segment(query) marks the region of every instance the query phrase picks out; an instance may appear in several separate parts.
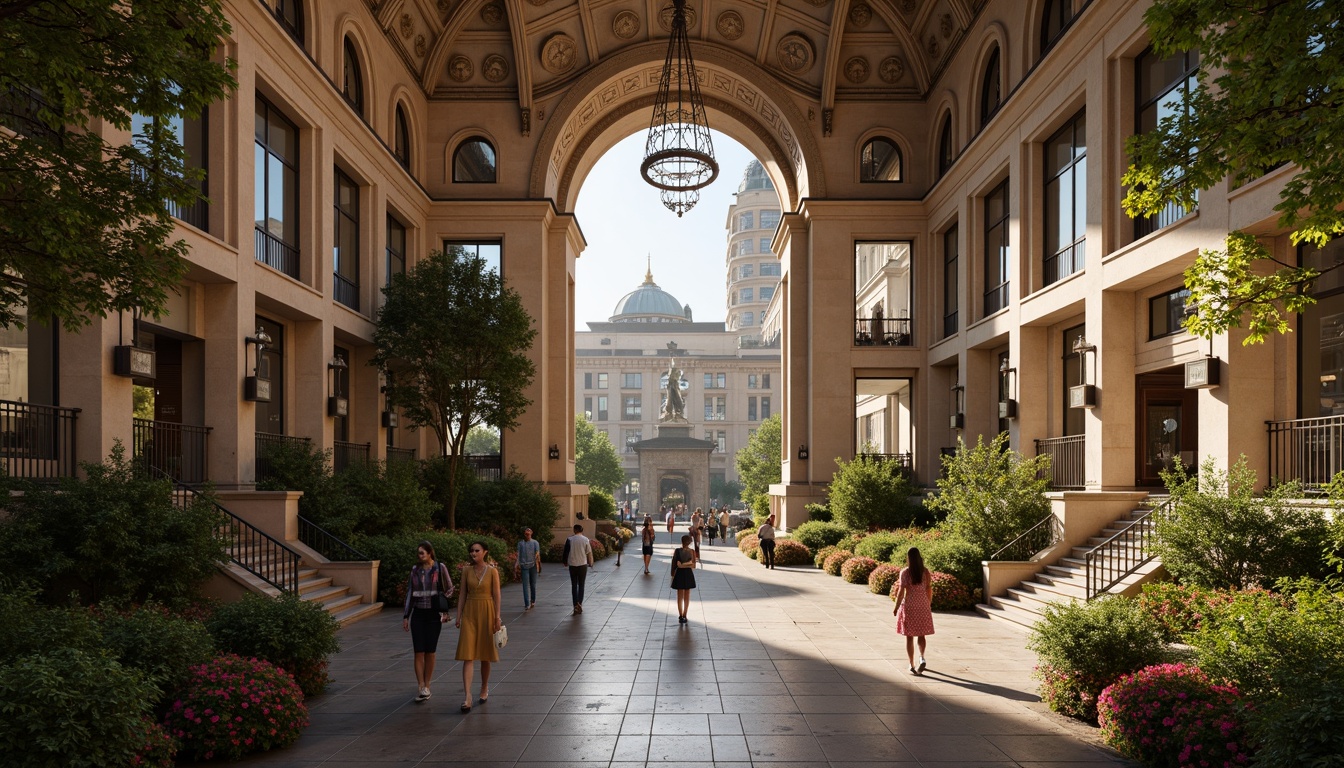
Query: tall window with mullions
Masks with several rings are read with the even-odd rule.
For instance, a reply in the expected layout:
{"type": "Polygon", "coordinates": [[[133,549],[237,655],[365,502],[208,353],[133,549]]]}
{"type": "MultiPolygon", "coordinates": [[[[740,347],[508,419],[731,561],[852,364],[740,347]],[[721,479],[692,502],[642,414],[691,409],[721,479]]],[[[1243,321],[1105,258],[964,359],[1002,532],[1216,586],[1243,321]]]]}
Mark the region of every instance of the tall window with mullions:
{"type": "Polygon", "coordinates": [[[300,278],[298,225],[299,213],[298,178],[300,156],[298,144],[299,130],[267,101],[259,96],[256,100],[254,158],[254,206],[256,259],[296,279],[300,278]]]}
{"type": "MultiPolygon", "coordinates": [[[[1198,86],[1197,77],[1200,59],[1198,51],[1185,51],[1160,59],[1150,47],[1136,59],[1136,132],[1142,134],[1155,130],[1164,119],[1177,116],[1185,112],[1184,99],[1198,86]]],[[[1134,219],[1135,240],[1178,221],[1191,211],[1173,202],[1153,216],[1134,219]]]]}
{"type": "Polygon", "coordinates": [[[1008,224],[1009,220],[1008,201],[1008,179],[986,194],[983,201],[984,215],[984,298],[983,315],[988,316],[1006,307],[1009,299],[1009,257],[1008,224]]]}
{"type": "Polygon", "coordinates": [[[392,215],[388,214],[386,219],[387,227],[386,260],[385,281],[389,286],[394,275],[406,273],[406,227],[392,215]]]}
{"type": "Polygon", "coordinates": [[[1086,227],[1086,157],[1085,116],[1080,113],[1045,142],[1044,149],[1044,246],[1043,283],[1048,285],[1083,269],[1086,227]]]}
{"type": "Polygon", "coordinates": [[[943,234],[943,299],[944,303],[943,338],[953,335],[959,331],[959,275],[958,260],[959,254],[958,227],[954,225],[943,234]]]}
{"type": "Polygon", "coordinates": [[[334,207],[333,296],[336,301],[356,311],[360,310],[359,188],[356,183],[340,170],[334,169],[334,207]]]}

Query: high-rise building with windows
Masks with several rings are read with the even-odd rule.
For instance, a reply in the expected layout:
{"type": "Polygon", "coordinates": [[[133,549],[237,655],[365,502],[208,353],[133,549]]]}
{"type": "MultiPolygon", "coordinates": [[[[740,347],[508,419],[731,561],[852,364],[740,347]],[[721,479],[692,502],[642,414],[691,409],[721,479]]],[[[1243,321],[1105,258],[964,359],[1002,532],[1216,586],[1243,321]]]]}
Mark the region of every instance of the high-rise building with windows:
{"type": "Polygon", "coordinates": [[[771,250],[771,240],[779,223],[781,208],[775,188],[760,162],[753,160],[748,166],[739,185],[735,203],[729,207],[726,223],[728,241],[725,259],[727,299],[726,327],[748,345],[762,342],[765,337],[762,333],[768,306],[780,284],[781,263],[771,250]]]}

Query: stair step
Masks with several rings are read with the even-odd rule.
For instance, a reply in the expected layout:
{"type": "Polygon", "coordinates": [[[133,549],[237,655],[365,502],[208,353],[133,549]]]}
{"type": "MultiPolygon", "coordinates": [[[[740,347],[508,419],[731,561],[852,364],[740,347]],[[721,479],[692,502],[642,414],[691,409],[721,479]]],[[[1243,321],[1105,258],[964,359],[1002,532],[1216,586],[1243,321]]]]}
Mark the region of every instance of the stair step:
{"type": "Polygon", "coordinates": [[[361,620],[378,615],[381,611],[384,604],[380,602],[366,604],[362,603],[345,608],[332,615],[343,627],[361,620]]]}
{"type": "Polygon", "coordinates": [[[304,595],[317,589],[330,586],[334,583],[331,577],[320,577],[312,575],[306,578],[301,576],[298,585],[298,590],[300,595],[304,595]]]}
{"type": "Polygon", "coordinates": [[[1044,610],[1050,604],[1074,602],[1071,598],[1056,594],[1036,592],[1018,587],[1007,589],[1008,596],[1017,600],[1023,608],[1042,615],[1044,610]]]}
{"type": "Polygon", "coordinates": [[[1080,581],[1076,582],[1068,581],[1056,581],[1052,583],[1046,583],[1039,580],[1021,582],[1018,588],[1029,593],[1038,594],[1049,600],[1060,601],[1085,599],[1086,595],[1085,585],[1080,581]]]}
{"type": "Polygon", "coordinates": [[[303,600],[309,602],[316,602],[325,604],[330,600],[340,598],[346,596],[350,591],[349,587],[339,586],[326,586],[306,592],[300,591],[300,595],[303,600]]]}
{"type": "Polygon", "coordinates": [[[995,597],[989,597],[988,605],[1001,611],[1003,616],[1023,626],[1032,627],[1042,618],[1040,613],[1026,606],[1014,598],[995,597]]]}
{"type": "Polygon", "coordinates": [[[975,606],[976,612],[994,621],[999,622],[1023,632],[1028,632],[1036,626],[1034,621],[1029,623],[1017,614],[986,604],[979,604],[975,606]]]}
{"type": "Polygon", "coordinates": [[[362,595],[351,595],[347,594],[318,602],[321,607],[329,613],[334,615],[347,608],[361,604],[363,600],[362,595]]]}

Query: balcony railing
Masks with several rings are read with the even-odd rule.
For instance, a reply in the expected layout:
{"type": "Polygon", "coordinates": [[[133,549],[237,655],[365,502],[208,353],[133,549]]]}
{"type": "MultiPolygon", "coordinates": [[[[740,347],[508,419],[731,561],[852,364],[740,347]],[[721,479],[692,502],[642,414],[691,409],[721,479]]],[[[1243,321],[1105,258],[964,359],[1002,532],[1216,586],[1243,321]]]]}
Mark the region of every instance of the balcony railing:
{"type": "Polygon", "coordinates": [[[907,318],[891,318],[874,317],[870,318],[856,318],[854,340],[855,346],[912,346],[911,320],[907,318]]]}
{"type": "Polygon", "coordinates": [[[332,459],[332,467],[335,472],[341,472],[356,464],[366,465],[370,462],[371,452],[371,445],[367,443],[361,444],[337,440],[333,442],[332,459]]]}
{"type": "Polygon", "coordinates": [[[335,301],[356,311],[360,310],[359,293],[358,285],[338,273],[333,273],[334,286],[333,293],[335,301]]]}
{"type": "Polygon", "coordinates": [[[209,427],[181,424],[137,418],[133,420],[133,454],[138,463],[178,482],[189,485],[198,485],[208,481],[208,445],[209,427]]]}
{"type": "Polygon", "coordinates": [[[1170,202],[1162,210],[1152,216],[1134,219],[1135,239],[1139,239],[1170,225],[1185,217],[1191,210],[1186,208],[1175,202],[1170,202]]]}
{"type": "Polygon", "coordinates": [[[414,462],[416,459],[416,449],[412,448],[405,448],[387,447],[387,463],[406,462],[414,462]]]}
{"type": "Polygon", "coordinates": [[[856,455],[856,459],[861,459],[876,462],[891,462],[896,464],[900,473],[905,476],[910,476],[913,470],[913,460],[912,453],[907,452],[903,453],[861,453],[856,455]]]}
{"type": "Polygon", "coordinates": [[[1068,436],[1035,440],[1035,452],[1037,456],[1050,455],[1051,463],[1049,479],[1051,489],[1083,489],[1085,485],[1085,436],[1081,435],[1068,436]]]}
{"type": "Polygon", "coordinates": [[[190,205],[185,207],[169,201],[167,205],[170,215],[202,231],[208,231],[208,219],[209,205],[206,199],[200,198],[190,205]]]}
{"type": "Polygon", "coordinates": [[[1339,472],[1344,470],[1344,415],[1314,418],[1266,422],[1269,448],[1269,474],[1272,483],[1296,480],[1309,490],[1317,490],[1326,484],[1339,472]]]}
{"type": "Polygon", "coordinates": [[[298,249],[286,243],[260,228],[255,228],[255,259],[296,279],[300,277],[298,249]]]}
{"type": "Polygon", "coordinates": [[[289,446],[297,448],[306,447],[311,439],[302,437],[294,437],[269,433],[259,432],[255,434],[255,480],[257,484],[261,484],[269,480],[274,479],[275,473],[270,457],[271,451],[289,446]]]}
{"type": "Polygon", "coordinates": [[[0,400],[0,465],[8,476],[40,481],[50,481],[63,477],[74,477],[77,471],[75,435],[76,420],[79,409],[0,400]]]}

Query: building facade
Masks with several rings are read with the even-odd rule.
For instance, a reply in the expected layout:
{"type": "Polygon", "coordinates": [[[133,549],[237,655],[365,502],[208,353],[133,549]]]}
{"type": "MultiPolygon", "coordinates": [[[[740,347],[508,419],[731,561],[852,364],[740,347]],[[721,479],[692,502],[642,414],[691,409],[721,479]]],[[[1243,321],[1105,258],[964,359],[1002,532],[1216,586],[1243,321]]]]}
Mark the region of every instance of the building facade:
{"type": "MultiPolygon", "coordinates": [[[[835,465],[883,434],[883,452],[908,454],[915,477],[931,483],[943,448],[1006,430],[1018,450],[1056,454],[1057,485],[1097,490],[1148,487],[1172,461],[1245,456],[1262,476],[1316,478],[1340,466],[1342,452],[1310,431],[1339,419],[1338,295],[1322,284],[1322,304],[1294,322],[1295,333],[1246,347],[1238,331],[1204,342],[1180,332],[1182,274],[1202,248],[1219,248],[1230,228],[1256,232],[1283,262],[1337,258],[1292,246],[1272,207],[1294,168],[1282,167],[1236,189],[1224,182],[1202,192],[1198,206],[1135,222],[1121,211],[1125,137],[1152,127],[1175,93],[1192,86],[1198,53],[1156,57],[1143,22],[1146,0],[783,0],[765,5],[733,1],[696,7],[690,33],[710,122],[758,156],[784,212],[768,247],[781,263],[780,286],[766,308],[768,329],[779,328],[781,367],[770,403],[784,421],[783,481],[771,491],[786,528],[805,518],[804,505],[821,497],[835,465]],[[1187,363],[1221,374],[1187,383],[1187,363]]],[[[574,262],[585,246],[573,206],[589,169],[615,143],[646,128],[666,50],[666,18],[647,3],[224,0],[232,32],[222,51],[237,62],[237,94],[182,130],[206,174],[210,204],[181,214],[177,236],[191,244],[190,271],[165,317],[138,321],[137,344],[153,344],[158,360],[153,434],[209,443],[198,459],[210,481],[244,489],[256,479],[258,442],[293,438],[372,458],[437,450],[425,433],[411,433],[386,414],[370,358],[379,291],[389,276],[449,243],[492,257],[537,320],[532,407],[504,441],[504,461],[547,486],[570,515],[582,509],[585,491],[573,484],[573,411],[598,392],[582,386],[574,333],[574,262]]],[[[133,377],[119,375],[113,351],[132,335],[133,318],[110,317],[77,334],[31,329],[5,338],[9,357],[3,436],[7,469],[15,474],[68,471],[66,456],[95,461],[135,435],[133,377]]],[[[607,430],[622,430],[623,387],[609,377],[640,374],[638,429],[646,430],[669,341],[698,350],[690,330],[675,322],[656,340],[627,338],[625,328],[592,328],[594,350],[609,350],[607,430]]],[[[714,348],[723,366],[693,371],[691,404],[705,404],[704,374],[749,376],[747,349],[714,348]]],[[[748,405],[723,402],[724,421],[748,405]]]]}
{"type": "Polygon", "coordinates": [[[725,260],[727,295],[726,327],[737,334],[744,344],[762,343],[766,310],[778,287],[782,266],[770,249],[770,243],[780,218],[779,200],[772,183],[759,161],[752,161],[746,170],[737,191],[735,203],[729,207],[725,228],[728,232],[728,242],[725,260]]]}

